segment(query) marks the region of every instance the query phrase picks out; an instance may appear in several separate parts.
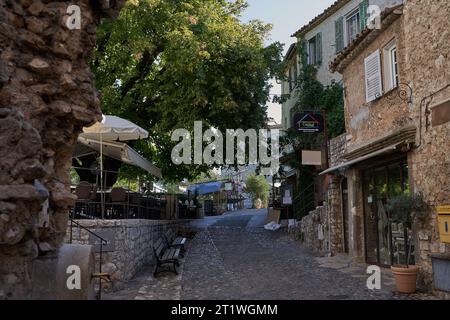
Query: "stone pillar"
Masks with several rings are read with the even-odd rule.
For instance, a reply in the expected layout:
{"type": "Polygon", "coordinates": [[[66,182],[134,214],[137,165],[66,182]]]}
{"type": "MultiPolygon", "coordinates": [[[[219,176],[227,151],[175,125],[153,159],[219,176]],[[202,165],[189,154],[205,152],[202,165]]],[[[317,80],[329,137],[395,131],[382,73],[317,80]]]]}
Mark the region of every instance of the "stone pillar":
{"type": "Polygon", "coordinates": [[[123,5],[124,0],[82,0],[60,1],[38,0],[0,0],[0,239],[0,299],[19,299],[30,298],[33,262],[36,258],[55,254],[62,244],[68,219],[68,207],[75,200],[69,189],[69,171],[73,146],[84,125],[89,125],[101,118],[99,99],[93,83],[93,77],[86,62],[87,58],[95,43],[96,27],[101,17],[115,16],[123,5]],[[73,17],[81,22],[79,29],[67,28],[73,17]],[[78,6],[80,15],[68,8],[73,5],[78,6]]]}
{"type": "Polygon", "coordinates": [[[357,169],[351,169],[346,172],[346,175],[348,180],[349,216],[349,254],[357,260],[364,260],[364,222],[362,202],[362,193],[359,172],[357,169]]]}
{"type": "Polygon", "coordinates": [[[344,237],[343,220],[341,186],[341,176],[337,175],[332,177],[328,187],[328,212],[330,219],[330,228],[331,232],[330,237],[330,248],[332,254],[340,253],[344,253],[344,237]]]}

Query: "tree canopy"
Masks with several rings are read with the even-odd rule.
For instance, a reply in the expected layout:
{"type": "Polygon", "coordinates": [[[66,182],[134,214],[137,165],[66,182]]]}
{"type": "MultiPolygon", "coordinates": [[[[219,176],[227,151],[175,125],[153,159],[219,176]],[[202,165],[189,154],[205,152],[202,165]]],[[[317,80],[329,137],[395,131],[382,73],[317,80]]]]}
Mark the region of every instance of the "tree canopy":
{"type": "Polygon", "coordinates": [[[270,187],[269,183],[264,176],[259,175],[259,176],[252,174],[247,178],[245,191],[249,194],[251,198],[253,203],[258,199],[262,200],[263,206],[267,206],[269,198],[270,192],[270,187]]]}
{"type": "Polygon", "coordinates": [[[195,121],[203,121],[203,127],[214,127],[220,130],[242,128],[261,128],[267,121],[266,104],[269,99],[269,80],[281,74],[282,44],[276,43],[264,47],[264,41],[272,27],[259,21],[244,23],[238,19],[247,5],[245,1],[209,0],[129,0],[116,21],[104,20],[98,29],[97,46],[90,61],[96,77],[96,84],[102,96],[102,109],[104,113],[120,116],[136,123],[149,131],[149,140],[136,142],[133,146],[162,169],[166,180],[179,181],[185,178],[192,179],[201,173],[210,170],[208,166],[175,166],[171,161],[171,150],[178,143],[170,141],[171,133],[176,128],[192,129],[195,121]]]}

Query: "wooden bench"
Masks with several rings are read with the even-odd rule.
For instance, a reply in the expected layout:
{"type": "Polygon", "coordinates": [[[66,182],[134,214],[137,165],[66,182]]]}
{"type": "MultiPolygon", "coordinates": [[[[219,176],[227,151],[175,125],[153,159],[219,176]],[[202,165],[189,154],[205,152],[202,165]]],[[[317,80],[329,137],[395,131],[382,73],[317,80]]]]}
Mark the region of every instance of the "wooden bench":
{"type": "Polygon", "coordinates": [[[181,237],[177,237],[175,233],[172,229],[168,229],[164,235],[166,242],[168,247],[180,249],[180,252],[182,256],[184,256],[185,250],[185,244],[187,240],[187,238],[181,237]]]}
{"type": "Polygon", "coordinates": [[[170,247],[165,244],[162,238],[160,238],[153,244],[153,249],[157,264],[154,271],[154,277],[157,277],[158,274],[162,272],[167,271],[173,272],[178,275],[176,268],[179,264],[179,261],[178,261],[181,249],[180,248],[170,247]],[[172,265],[172,269],[161,271],[160,270],[163,265],[172,265]]]}

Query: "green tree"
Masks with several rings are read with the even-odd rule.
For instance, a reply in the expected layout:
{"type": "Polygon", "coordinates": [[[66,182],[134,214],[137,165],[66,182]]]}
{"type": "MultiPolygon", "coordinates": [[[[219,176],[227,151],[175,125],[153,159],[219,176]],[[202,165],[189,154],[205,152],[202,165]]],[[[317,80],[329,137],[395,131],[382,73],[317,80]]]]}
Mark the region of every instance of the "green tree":
{"type": "Polygon", "coordinates": [[[258,176],[253,174],[248,177],[246,181],[246,187],[245,191],[249,194],[251,198],[253,203],[258,199],[262,200],[263,206],[267,206],[269,197],[270,186],[269,183],[264,176],[258,175],[258,176]]]}
{"type": "Polygon", "coordinates": [[[128,2],[116,21],[104,20],[98,29],[97,46],[91,60],[91,66],[96,76],[96,85],[102,95],[102,108],[104,113],[117,115],[131,120],[149,131],[150,139],[132,144],[141,153],[162,168],[165,180],[180,181],[185,178],[192,179],[211,168],[204,166],[174,166],[171,161],[171,150],[176,143],[170,140],[171,132],[178,127],[192,130],[194,121],[202,120],[205,127],[215,127],[221,130],[239,128],[261,128],[267,120],[266,111],[270,87],[269,80],[281,73],[281,59],[282,45],[277,42],[265,48],[263,44],[272,26],[256,21],[242,23],[238,18],[247,5],[245,1],[209,0],[136,0],[128,2]]]}

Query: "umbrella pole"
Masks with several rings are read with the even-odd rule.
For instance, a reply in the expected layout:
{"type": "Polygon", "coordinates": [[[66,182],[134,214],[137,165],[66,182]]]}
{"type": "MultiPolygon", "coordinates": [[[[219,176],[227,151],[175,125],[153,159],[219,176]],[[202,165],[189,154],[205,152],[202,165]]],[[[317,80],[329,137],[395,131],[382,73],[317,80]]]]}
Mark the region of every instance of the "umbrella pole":
{"type": "Polygon", "coordinates": [[[102,134],[100,134],[100,167],[101,173],[100,171],[101,185],[101,216],[102,220],[104,219],[105,199],[104,189],[103,172],[103,151],[102,134]]]}

